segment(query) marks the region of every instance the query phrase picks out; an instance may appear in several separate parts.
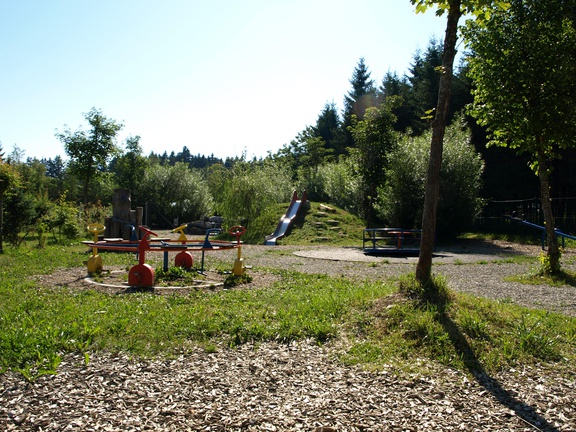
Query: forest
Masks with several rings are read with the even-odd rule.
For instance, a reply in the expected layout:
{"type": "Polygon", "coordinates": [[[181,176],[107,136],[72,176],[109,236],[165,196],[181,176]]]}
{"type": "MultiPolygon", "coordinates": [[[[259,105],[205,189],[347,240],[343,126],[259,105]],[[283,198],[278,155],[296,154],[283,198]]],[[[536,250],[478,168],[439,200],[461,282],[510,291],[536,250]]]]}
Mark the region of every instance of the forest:
{"type": "MultiPolygon", "coordinates": [[[[29,235],[50,235],[57,240],[74,238],[80,235],[86,223],[100,221],[108,214],[114,190],[122,187],[131,190],[132,205],[149,208],[148,220],[151,227],[172,228],[175,224],[205,219],[213,215],[222,215],[227,226],[242,224],[249,228],[271,205],[288,201],[293,190],[306,191],[310,200],[336,205],[362,218],[368,227],[383,226],[420,228],[432,121],[437,101],[442,64],[443,44],[432,38],[425,50],[415,52],[407,73],[401,76],[391,70],[382,77],[373,77],[364,59],[351,66],[350,89],[343,97],[343,110],[329,102],[320,110],[315,124],[307,125],[288,143],[261,159],[238,157],[222,160],[211,155],[195,154],[193,147],[204,148],[201,143],[183,147],[180,152],[143,154],[139,136],[131,136],[122,143],[117,143],[117,134],[124,126],[95,107],[84,114],[87,129],[59,131],[57,137],[64,145],[67,159],[57,156],[52,159],[25,158],[16,145],[11,153],[1,147],[0,198],[3,205],[2,237],[15,246],[29,235]]],[[[438,236],[449,239],[467,230],[502,229],[502,217],[514,211],[535,223],[542,223],[540,185],[534,151],[516,146],[507,137],[496,144],[504,129],[494,127],[501,121],[483,112],[478,102],[489,93],[481,91],[482,69],[478,53],[486,57],[491,42],[473,28],[468,30],[468,37],[474,42],[454,72],[441,175],[441,196],[438,209],[438,236]]],[[[566,134],[551,141],[562,143],[547,152],[550,193],[556,224],[568,232],[576,230],[576,178],[571,168],[576,161],[575,141],[566,134]]],[[[546,120],[546,126],[568,132],[574,129],[574,110],[554,105],[546,120]]],[[[574,101],[574,75],[567,73],[558,90],[547,87],[547,97],[574,101]]],[[[571,18],[571,27],[550,30],[566,41],[575,41],[573,15],[564,15],[560,21],[571,18]]],[[[512,101],[523,85],[509,85],[501,95],[512,101]]],[[[574,72],[574,47],[573,43],[565,60],[570,73],[574,72]]],[[[526,77],[516,74],[513,79],[520,84],[526,77]]],[[[534,60],[540,52],[528,57],[534,60]]]]}

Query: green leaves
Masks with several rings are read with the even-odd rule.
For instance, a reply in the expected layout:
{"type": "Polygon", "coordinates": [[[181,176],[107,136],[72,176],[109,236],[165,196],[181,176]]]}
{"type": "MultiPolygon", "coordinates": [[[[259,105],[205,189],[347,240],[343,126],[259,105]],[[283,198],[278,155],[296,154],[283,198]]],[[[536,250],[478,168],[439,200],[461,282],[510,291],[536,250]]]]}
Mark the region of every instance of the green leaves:
{"type": "Polygon", "coordinates": [[[477,19],[482,22],[489,20],[491,15],[491,10],[496,9],[506,10],[511,6],[510,2],[493,0],[412,0],[411,2],[415,7],[416,13],[424,13],[430,8],[436,6],[435,15],[441,16],[450,9],[451,5],[459,1],[462,14],[471,14],[477,19]]]}

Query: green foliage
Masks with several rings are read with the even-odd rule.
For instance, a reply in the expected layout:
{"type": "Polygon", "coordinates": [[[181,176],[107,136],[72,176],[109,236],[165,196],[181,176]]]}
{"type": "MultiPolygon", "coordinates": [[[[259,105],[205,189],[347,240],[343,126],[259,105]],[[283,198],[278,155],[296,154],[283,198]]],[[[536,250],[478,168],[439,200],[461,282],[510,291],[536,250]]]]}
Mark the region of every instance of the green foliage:
{"type": "Polygon", "coordinates": [[[84,202],[86,203],[88,199],[88,188],[91,181],[98,176],[100,172],[105,171],[109,159],[117,153],[118,149],[115,142],[116,136],[122,128],[122,124],[108,118],[103,115],[101,110],[92,107],[92,110],[84,114],[84,118],[89,124],[91,128],[86,131],[80,130],[73,132],[69,129],[55,135],[63,143],[66,154],[70,157],[70,169],[82,180],[84,189],[84,202]]]}
{"type": "MultiPolygon", "coordinates": [[[[334,206],[329,206],[315,202],[310,202],[304,217],[300,217],[295,220],[294,226],[289,235],[280,240],[279,243],[285,245],[306,245],[322,243],[328,245],[342,245],[357,246],[362,236],[362,231],[365,226],[363,221],[356,216],[334,206]]],[[[280,215],[278,212],[276,220],[273,228],[275,228],[280,215]]],[[[286,204],[283,211],[286,212],[286,204]]]]}
{"type": "Polygon", "coordinates": [[[90,224],[95,223],[99,223],[104,224],[106,218],[113,214],[111,206],[105,206],[100,202],[96,202],[95,204],[83,205],[79,205],[78,212],[80,219],[79,223],[81,231],[84,232],[85,228],[90,224]]]}
{"type": "MultiPolygon", "coordinates": [[[[190,347],[200,345],[209,348],[224,343],[232,346],[243,343],[275,340],[284,342],[310,338],[320,343],[343,336],[351,345],[343,359],[347,362],[369,364],[375,367],[393,364],[408,367],[418,358],[459,368],[479,367],[491,371],[524,363],[565,361],[573,363],[576,344],[576,318],[521,308],[505,302],[496,302],[460,294],[451,294],[449,302],[412,301],[393,292],[395,284],[384,281],[369,281],[282,271],[277,272],[277,281],[262,289],[246,287],[212,292],[197,291],[186,295],[160,296],[142,293],[113,297],[96,291],[78,291],[37,285],[30,275],[52,273],[58,267],[80,267],[86,256],[86,247],[47,245],[46,250],[32,248],[8,249],[0,258],[0,370],[20,371],[29,381],[55,371],[61,358],[68,352],[84,353],[87,363],[91,352],[102,350],[111,352],[124,351],[136,356],[168,356],[182,354],[190,347]]],[[[110,253],[104,258],[107,263],[120,263],[127,255],[110,253]]],[[[445,289],[444,280],[437,278],[438,291],[445,289]]],[[[414,278],[404,281],[412,287],[414,278]]],[[[186,273],[179,269],[170,273],[186,273]]]]}
{"type": "Polygon", "coordinates": [[[111,165],[111,170],[114,172],[115,178],[119,187],[127,189],[131,191],[131,197],[133,204],[144,206],[144,196],[140,196],[141,183],[150,164],[150,160],[142,155],[142,148],[139,142],[141,136],[129,137],[125,141],[126,152],[121,155],[114,160],[111,165]]]}
{"type": "Polygon", "coordinates": [[[76,239],[85,234],[85,228],[81,226],[82,220],[79,213],[78,208],[74,203],[67,202],[64,195],[60,200],[52,205],[47,212],[38,222],[46,227],[52,234],[54,239],[57,243],[61,243],[67,240],[76,239]]]}
{"type": "MultiPolygon", "coordinates": [[[[510,2],[495,0],[460,0],[460,10],[462,14],[471,14],[479,23],[483,23],[490,18],[492,9],[501,9],[505,10],[510,7],[510,2]]],[[[449,10],[452,3],[450,0],[410,0],[412,4],[416,6],[415,10],[418,13],[425,13],[429,8],[436,7],[435,15],[441,16],[449,10]]]]}
{"type": "Polygon", "coordinates": [[[18,188],[11,193],[4,201],[4,219],[3,234],[7,241],[14,246],[19,246],[26,236],[34,230],[38,215],[37,199],[22,188],[18,188]]]}
{"type": "Polygon", "coordinates": [[[539,176],[542,208],[547,234],[549,264],[543,271],[560,271],[558,243],[554,231],[554,216],[552,212],[549,178],[551,170],[550,161],[560,157],[562,149],[575,148],[576,118],[576,29],[572,3],[559,0],[514,0],[506,11],[497,11],[481,26],[469,24],[466,34],[474,53],[470,61],[470,72],[475,84],[473,108],[471,112],[488,130],[491,144],[512,148],[519,154],[525,153],[529,155],[532,169],[539,176]]]}
{"type": "Polygon", "coordinates": [[[560,260],[552,260],[548,254],[541,252],[539,258],[540,267],[538,272],[540,276],[545,276],[556,275],[560,274],[561,269],[560,266],[560,260]]]}
{"type": "Polygon", "coordinates": [[[19,177],[18,173],[13,166],[4,162],[0,160],[0,199],[4,198],[9,190],[19,184],[19,177]]]}
{"type": "Polygon", "coordinates": [[[246,273],[243,274],[239,276],[232,274],[228,275],[224,281],[224,286],[227,288],[231,288],[235,287],[239,285],[248,284],[252,282],[253,280],[252,276],[251,276],[246,273]]]}
{"type": "Polygon", "coordinates": [[[243,225],[248,228],[258,215],[271,205],[277,203],[289,201],[292,191],[290,174],[285,167],[269,160],[259,164],[251,164],[241,161],[235,163],[223,184],[216,208],[217,212],[222,215],[229,226],[238,225],[243,225]]]}
{"type": "Polygon", "coordinates": [[[351,152],[352,161],[362,181],[362,198],[363,204],[362,215],[367,221],[367,225],[371,227],[374,222],[374,203],[376,199],[378,188],[383,185],[386,177],[386,170],[389,164],[389,155],[396,145],[398,137],[393,128],[395,117],[392,112],[394,99],[382,104],[378,107],[370,107],[365,110],[363,120],[358,120],[357,116],[353,116],[353,125],[349,128],[355,143],[355,147],[351,152]]]}
{"type": "MultiPolygon", "coordinates": [[[[499,303],[462,294],[452,294],[450,302],[436,301],[409,300],[392,296],[386,297],[364,309],[359,309],[350,321],[350,331],[355,332],[357,339],[343,357],[346,362],[368,364],[375,366],[395,364],[402,368],[414,367],[414,358],[432,359],[450,367],[476,372],[484,370],[492,372],[521,363],[561,362],[562,353],[569,356],[568,362],[572,361],[573,354],[568,354],[575,342],[573,334],[576,328],[576,319],[570,317],[538,311],[533,311],[502,302],[499,303]]],[[[410,276],[400,282],[408,287],[414,287],[415,278],[410,276]]]]}
{"type": "Polygon", "coordinates": [[[512,6],[504,11],[495,11],[484,26],[470,24],[465,32],[474,55],[469,58],[470,73],[475,85],[472,114],[477,117],[480,124],[485,125],[490,133],[491,144],[505,146],[515,149],[520,153],[526,152],[531,155],[534,169],[538,166],[537,152],[543,151],[548,158],[558,155],[558,149],[574,145],[574,136],[576,132],[576,109],[573,102],[576,96],[576,30],[574,26],[574,16],[569,13],[569,4],[560,0],[518,0],[510,2],[512,6]]]}
{"type": "Polygon", "coordinates": [[[3,336],[0,340],[0,369],[12,368],[28,371],[32,380],[40,369],[53,370],[57,357],[68,352],[85,352],[98,350],[123,351],[145,356],[161,354],[168,355],[181,353],[194,344],[209,344],[220,341],[233,345],[246,342],[271,340],[286,341],[308,338],[323,342],[338,335],[340,322],[354,306],[390,292],[390,287],[378,283],[354,282],[317,275],[283,274],[281,285],[272,285],[266,289],[235,289],[213,292],[193,292],[186,296],[158,296],[142,293],[124,296],[110,296],[92,291],[73,292],[55,287],[40,289],[27,278],[31,270],[27,263],[34,262],[33,272],[51,272],[58,266],[79,266],[86,255],[78,253],[79,249],[48,246],[42,254],[35,250],[25,254],[8,254],[0,257],[2,276],[0,283],[0,332],[3,336]]]}
{"type": "MultiPolygon", "coordinates": [[[[213,199],[208,189],[207,184],[198,170],[190,169],[186,163],[178,162],[173,166],[156,164],[147,169],[140,186],[141,195],[170,221],[178,217],[181,222],[203,219],[211,214],[214,206],[213,199]]],[[[149,223],[156,222],[166,224],[165,220],[152,219],[149,223]]],[[[158,216],[151,212],[150,216],[158,216]]]]}
{"type": "MultiPolygon", "coordinates": [[[[314,244],[320,242],[333,245],[357,245],[362,235],[362,231],[365,226],[363,221],[354,215],[333,205],[327,206],[317,202],[308,202],[309,207],[304,209],[295,220],[294,224],[285,237],[278,241],[282,245],[314,244]]],[[[248,244],[262,244],[267,236],[273,233],[280,219],[285,213],[290,203],[286,202],[269,206],[250,224],[246,233],[241,239],[248,244]]]]}
{"type": "Polygon", "coordinates": [[[242,241],[247,244],[263,244],[267,235],[269,235],[273,233],[278,223],[279,219],[286,211],[288,204],[286,203],[281,203],[277,204],[272,204],[259,213],[256,217],[247,227],[247,231],[242,237],[242,241]]]}
{"type": "Polygon", "coordinates": [[[362,190],[363,182],[355,167],[352,159],[348,158],[343,158],[338,162],[329,163],[318,167],[317,176],[322,179],[321,182],[323,186],[323,192],[325,196],[325,200],[335,206],[357,215],[361,214],[362,204],[362,190]]]}
{"type": "MultiPolygon", "coordinates": [[[[444,147],[440,181],[440,201],[438,205],[438,233],[440,238],[452,238],[469,228],[481,209],[482,202],[479,198],[483,165],[482,161],[470,143],[470,132],[455,123],[447,129],[444,139],[444,147]]],[[[424,203],[424,188],[428,165],[430,136],[431,131],[419,137],[404,136],[397,147],[389,155],[390,162],[387,174],[386,184],[380,189],[377,207],[380,217],[390,225],[406,228],[419,228],[421,224],[422,211],[424,203]]]]}

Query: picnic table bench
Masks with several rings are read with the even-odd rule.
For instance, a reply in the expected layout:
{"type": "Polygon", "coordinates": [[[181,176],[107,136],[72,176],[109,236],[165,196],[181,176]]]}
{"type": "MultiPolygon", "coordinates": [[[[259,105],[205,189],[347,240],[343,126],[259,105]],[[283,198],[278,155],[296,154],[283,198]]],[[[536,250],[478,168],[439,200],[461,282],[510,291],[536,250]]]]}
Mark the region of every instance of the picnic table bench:
{"type": "Polygon", "coordinates": [[[416,252],[420,250],[421,230],[397,228],[367,228],[363,230],[363,249],[365,253],[383,253],[388,252],[392,253],[397,252],[416,252]]]}

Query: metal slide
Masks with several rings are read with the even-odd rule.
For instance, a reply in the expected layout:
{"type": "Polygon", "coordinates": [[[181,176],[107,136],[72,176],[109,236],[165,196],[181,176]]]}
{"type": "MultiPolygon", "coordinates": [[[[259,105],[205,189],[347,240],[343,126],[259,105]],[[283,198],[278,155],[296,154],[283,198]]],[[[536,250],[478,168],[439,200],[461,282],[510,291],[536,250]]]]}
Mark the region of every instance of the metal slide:
{"type": "Polygon", "coordinates": [[[295,192],[294,190],[291,202],[285,215],[281,217],[276,229],[273,234],[267,236],[265,244],[275,246],[277,240],[283,237],[286,233],[288,229],[293,222],[301,207],[303,203],[307,202],[307,195],[305,190],[300,200],[298,198],[296,190],[295,192]]]}

